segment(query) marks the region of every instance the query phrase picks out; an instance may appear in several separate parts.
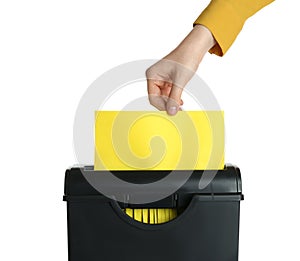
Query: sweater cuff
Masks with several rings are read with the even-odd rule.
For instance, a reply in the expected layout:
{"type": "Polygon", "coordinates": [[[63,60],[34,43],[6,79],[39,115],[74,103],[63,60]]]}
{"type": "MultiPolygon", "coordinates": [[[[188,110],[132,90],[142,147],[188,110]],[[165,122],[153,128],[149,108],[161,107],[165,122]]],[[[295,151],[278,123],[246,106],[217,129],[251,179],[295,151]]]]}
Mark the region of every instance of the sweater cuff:
{"type": "Polygon", "coordinates": [[[225,54],[232,44],[241,30],[247,18],[248,17],[242,17],[240,13],[238,13],[232,5],[226,1],[222,0],[213,0],[196,20],[193,25],[201,24],[209,29],[213,35],[216,41],[216,45],[211,48],[208,52],[215,54],[219,56],[223,56],[225,54]]]}

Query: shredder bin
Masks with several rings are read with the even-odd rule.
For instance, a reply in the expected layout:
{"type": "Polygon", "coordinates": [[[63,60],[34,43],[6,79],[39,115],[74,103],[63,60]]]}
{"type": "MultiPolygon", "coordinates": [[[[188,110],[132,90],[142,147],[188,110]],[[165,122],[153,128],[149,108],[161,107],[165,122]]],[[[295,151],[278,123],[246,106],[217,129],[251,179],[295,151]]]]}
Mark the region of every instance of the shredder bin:
{"type": "MultiPolygon", "coordinates": [[[[66,171],[65,178],[65,192],[64,199],[67,203],[68,235],[68,247],[69,261],[142,261],[164,260],[171,261],[238,261],[239,224],[240,201],[243,200],[241,177],[239,169],[231,165],[226,165],[223,170],[211,171],[211,175],[215,175],[210,184],[203,189],[199,189],[199,181],[205,171],[194,170],[190,177],[175,193],[164,199],[151,203],[140,205],[118,202],[103,195],[91,186],[83,174],[94,175],[101,175],[101,171],[93,171],[93,167],[71,168],[66,171]],[[177,208],[180,214],[174,220],[161,224],[143,224],[126,215],[122,209],[126,207],[133,208],[177,208]]],[[[167,171],[113,171],[114,175],[127,181],[139,183],[146,183],[155,181],[167,175],[167,171]]]]}

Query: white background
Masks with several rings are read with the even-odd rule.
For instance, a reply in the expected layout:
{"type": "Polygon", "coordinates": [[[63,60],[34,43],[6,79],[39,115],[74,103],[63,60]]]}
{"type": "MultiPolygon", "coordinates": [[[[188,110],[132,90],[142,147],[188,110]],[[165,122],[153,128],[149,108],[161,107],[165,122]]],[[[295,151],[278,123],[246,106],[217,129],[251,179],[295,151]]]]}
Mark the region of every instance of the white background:
{"type": "MultiPolygon", "coordinates": [[[[0,1],[0,101],[1,133],[0,137],[1,181],[0,195],[1,201],[0,229],[1,245],[0,259],[5,261],[16,260],[48,261],[67,259],[66,205],[62,202],[64,175],[64,170],[75,162],[72,141],[73,121],[77,105],[86,88],[100,75],[114,66],[137,59],[161,58],[174,48],[192,28],[192,23],[209,1],[155,0],[149,1],[31,1],[0,1]]],[[[299,246],[300,230],[299,192],[300,182],[299,164],[300,134],[299,113],[300,109],[299,52],[299,5],[297,0],[281,1],[277,1],[249,19],[240,35],[225,57],[221,58],[208,54],[199,68],[198,74],[209,84],[225,112],[226,128],[226,162],[235,163],[242,169],[244,200],[241,205],[240,260],[300,260],[299,246]]]]}

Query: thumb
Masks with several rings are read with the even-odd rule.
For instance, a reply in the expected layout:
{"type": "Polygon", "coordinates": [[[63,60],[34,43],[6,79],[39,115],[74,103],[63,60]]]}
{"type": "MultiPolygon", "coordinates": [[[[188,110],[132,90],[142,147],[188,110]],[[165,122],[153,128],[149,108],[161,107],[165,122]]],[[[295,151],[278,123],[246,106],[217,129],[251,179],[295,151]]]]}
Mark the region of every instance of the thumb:
{"type": "Polygon", "coordinates": [[[174,115],[178,112],[180,104],[182,103],[181,97],[183,90],[184,89],[173,85],[173,86],[169,95],[169,96],[166,107],[168,115],[174,115]]]}

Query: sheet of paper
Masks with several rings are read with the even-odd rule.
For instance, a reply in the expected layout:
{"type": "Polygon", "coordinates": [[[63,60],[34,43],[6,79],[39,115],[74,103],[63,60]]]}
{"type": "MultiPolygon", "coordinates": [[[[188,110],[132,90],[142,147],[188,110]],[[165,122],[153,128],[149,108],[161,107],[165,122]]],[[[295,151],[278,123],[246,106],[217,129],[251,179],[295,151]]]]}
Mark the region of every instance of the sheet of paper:
{"type": "Polygon", "coordinates": [[[176,116],[169,116],[164,112],[157,111],[153,112],[149,111],[95,111],[95,159],[94,170],[159,170],[224,169],[224,119],[222,111],[179,111],[176,116]]]}

